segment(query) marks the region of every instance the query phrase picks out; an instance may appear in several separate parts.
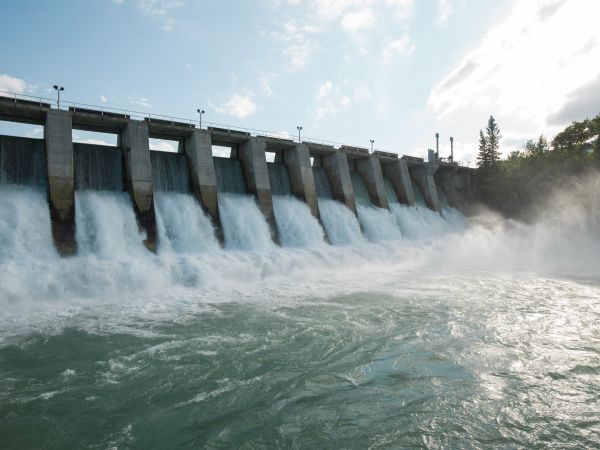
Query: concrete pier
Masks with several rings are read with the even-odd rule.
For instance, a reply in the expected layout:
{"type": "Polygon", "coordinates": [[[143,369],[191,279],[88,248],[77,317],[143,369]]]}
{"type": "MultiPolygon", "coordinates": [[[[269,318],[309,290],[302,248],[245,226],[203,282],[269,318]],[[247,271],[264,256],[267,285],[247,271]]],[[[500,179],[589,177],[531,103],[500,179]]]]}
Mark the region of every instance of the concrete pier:
{"type": "Polygon", "coordinates": [[[72,123],[71,116],[67,111],[48,110],[46,114],[44,134],[46,153],[48,188],[48,195],[53,237],[57,249],[62,256],[67,256],[75,254],[77,250],[75,231],[74,173],[72,131],[72,123]]]}
{"type": "Polygon", "coordinates": [[[329,154],[322,155],[322,163],[330,183],[334,199],[339,201],[344,204],[355,214],[357,213],[353,187],[347,158],[345,153],[337,150],[329,154]]]}
{"type": "Polygon", "coordinates": [[[409,168],[410,175],[422,192],[426,203],[427,207],[438,212],[441,210],[437,189],[434,178],[434,176],[440,165],[436,162],[430,162],[426,163],[423,163],[409,168]]]}
{"type": "Polygon", "coordinates": [[[400,202],[407,205],[414,205],[415,201],[415,196],[407,164],[405,160],[397,159],[396,160],[382,164],[383,175],[392,183],[395,192],[400,202]]]}
{"type": "Polygon", "coordinates": [[[467,213],[472,184],[471,175],[471,170],[460,167],[455,163],[445,164],[441,164],[435,176],[436,182],[447,198],[449,206],[457,208],[467,213]]]}
{"type": "Polygon", "coordinates": [[[190,179],[194,194],[210,217],[218,237],[221,242],[223,239],[218,208],[217,189],[217,185],[215,172],[212,155],[212,147],[211,136],[209,132],[205,130],[195,130],[185,139],[183,147],[187,158],[190,174],[190,179]]]}
{"type": "Polygon", "coordinates": [[[265,152],[266,150],[266,138],[257,136],[246,139],[239,147],[239,159],[241,163],[248,192],[254,195],[257,201],[259,208],[267,220],[271,231],[271,235],[274,242],[279,243],[273,208],[272,197],[265,152]]]}
{"type": "Polygon", "coordinates": [[[371,155],[367,157],[355,160],[356,171],[360,174],[366,186],[372,203],[379,208],[389,209],[388,199],[385,188],[381,166],[378,156],[371,155]]]}
{"type": "Polygon", "coordinates": [[[139,121],[129,120],[126,126],[119,135],[119,145],[123,150],[127,185],[133,201],[134,208],[139,225],[147,234],[144,243],[149,250],[155,252],[157,243],[156,221],[153,198],[153,181],[149,145],[149,133],[147,124],[139,121]]]}
{"type": "Polygon", "coordinates": [[[293,195],[306,202],[314,217],[319,218],[319,213],[314,175],[312,170],[308,145],[304,144],[297,144],[292,148],[283,151],[283,162],[287,167],[290,180],[291,188],[293,195]]]}

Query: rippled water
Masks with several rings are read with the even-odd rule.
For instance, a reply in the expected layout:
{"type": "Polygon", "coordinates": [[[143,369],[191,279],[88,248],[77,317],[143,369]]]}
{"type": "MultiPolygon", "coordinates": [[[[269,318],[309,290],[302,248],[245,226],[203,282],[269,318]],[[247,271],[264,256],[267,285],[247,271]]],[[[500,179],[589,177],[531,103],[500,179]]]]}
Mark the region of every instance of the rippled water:
{"type": "MultiPolygon", "coordinates": [[[[196,256],[165,252],[133,259],[126,248],[112,261],[103,253],[89,254],[52,264],[53,256],[16,262],[0,253],[0,442],[0,448],[458,448],[587,448],[600,446],[600,253],[598,214],[586,204],[529,226],[479,217],[466,230],[449,227],[445,234],[425,241],[403,239],[389,242],[252,251],[216,251],[196,256]]],[[[20,203],[2,201],[5,207],[18,213],[20,203]]],[[[10,224],[0,221],[0,229],[10,232],[10,224]]]]}

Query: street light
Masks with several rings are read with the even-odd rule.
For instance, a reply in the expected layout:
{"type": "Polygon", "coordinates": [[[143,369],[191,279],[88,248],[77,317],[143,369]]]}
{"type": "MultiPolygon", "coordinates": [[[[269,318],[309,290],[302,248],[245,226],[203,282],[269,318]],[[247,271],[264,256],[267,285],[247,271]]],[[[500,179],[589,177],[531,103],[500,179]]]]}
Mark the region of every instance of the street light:
{"type": "Polygon", "coordinates": [[[60,92],[63,91],[64,91],[64,87],[60,86],[60,88],[58,85],[54,85],[53,87],[57,92],[57,108],[60,109],[60,92]]]}
{"type": "Polygon", "coordinates": [[[298,142],[301,143],[301,130],[303,129],[302,126],[297,126],[298,134],[298,142]]]}
{"type": "Polygon", "coordinates": [[[450,137],[451,153],[450,158],[450,162],[454,162],[453,153],[453,141],[454,141],[453,137],[450,137]]]}
{"type": "Polygon", "coordinates": [[[202,126],[202,116],[205,112],[204,110],[198,109],[197,108],[197,112],[199,113],[199,127],[201,130],[202,126]]]}
{"type": "Polygon", "coordinates": [[[370,140],[371,148],[371,154],[373,154],[373,148],[374,140],[372,139],[370,140]]]}

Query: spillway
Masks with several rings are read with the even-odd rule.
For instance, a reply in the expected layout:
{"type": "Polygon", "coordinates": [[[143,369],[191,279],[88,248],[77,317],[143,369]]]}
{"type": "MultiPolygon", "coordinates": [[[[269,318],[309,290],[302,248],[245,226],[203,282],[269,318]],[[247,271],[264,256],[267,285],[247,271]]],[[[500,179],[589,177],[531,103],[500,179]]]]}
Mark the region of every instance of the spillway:
{"type": "Polygon", "coordinates": [[[226,248],[237,250],[262,250],[272,248],[274,244],[273,245],[268,224],[265,218],[260,211],[253,197],[248,195],[244,195],[227,193],[219,193],[219,207],[226,248]]]}
{"type": "Polygon", "coordinates": [[[117,147],[112,148],[105,146],[86,144],[80,144],[76,143],[74,146],[75,189],[80,190],[124,191],[123,176],[123,161],[122,150],[117,147]]]}
{"type": "Polygon", "coordinates": [[[42,188],[46,188],[46,165],[44,145],[43,141],[36,139],[21,138],[6,136],[2,136],[0,140],[0,185],[8,185],[12,184],[36,186],[42,188]]]}
{"type": "Polygon", "coordinates": [[[181,153],[176,153],[156,151],[150,151],[151,160],[154,190],[159,191],[167,192],[171,191],[183,193],[189,192],[189,171],[185,155],[181,153]]]}
{"type": "Polygon", "coordinates": [[[281,243],[285,247],[312,247],[324,244],[324,240],[323,231],[318,221],[311,213],[307,205],[294,197],[288,196],[277,195],[273,197],[273,204],[276,222],[281,243]]]}

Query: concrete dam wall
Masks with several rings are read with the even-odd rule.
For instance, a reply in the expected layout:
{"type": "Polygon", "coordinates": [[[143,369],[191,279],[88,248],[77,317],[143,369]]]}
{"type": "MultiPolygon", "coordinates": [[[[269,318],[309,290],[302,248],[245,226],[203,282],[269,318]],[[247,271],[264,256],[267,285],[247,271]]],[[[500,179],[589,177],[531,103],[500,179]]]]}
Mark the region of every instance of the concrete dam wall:
{"type": "Polygon", "coordinates": [[[428,208],[436,214],[445,206],[461,208],[470,189],[471,170],[458,166],[381,152],[369,153],[368,149],[346,146],[338,147],[263,136],[217,128],[200,129],[185,123],[159,121],[155,119],[133,120],[128,116],[89,110],[56,110],[47,105],[0,98],[0,119],[44,125],[44,140],[0,135],[0,186],[28,186],[45,192],[55,246],[62,256],[77,254],[79,245],[89,245],[90,238],[82,235],[89,223],[89,212],[77,208],[90,208],[88,192],[101,192],[119,199],[119,211],[129,208],[140,236],[148,250],[155,252],[163,245],[187,245],[180,237],[193,231],[197,235],[214,234],[214,239],[227,247],[244,249],[270,245],[301,246],[323,243],[337,244],[398,238],[401,233],[396,223],[400,206],[428,208]],[[113,133],[118,136],[117,146],[109,146],[73,143],[73,129],[113,133]],[[170,139],[179,142],[177,154],[150,150],[150,138],[170,139]],[[213,156],[213,146],[230,148],[230,158],[213,156]],[[267,153],[274,153],[273,161],[267,161],[267,153]]]}

